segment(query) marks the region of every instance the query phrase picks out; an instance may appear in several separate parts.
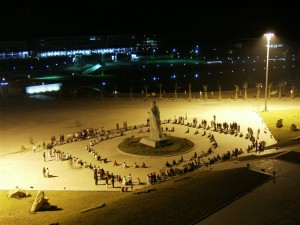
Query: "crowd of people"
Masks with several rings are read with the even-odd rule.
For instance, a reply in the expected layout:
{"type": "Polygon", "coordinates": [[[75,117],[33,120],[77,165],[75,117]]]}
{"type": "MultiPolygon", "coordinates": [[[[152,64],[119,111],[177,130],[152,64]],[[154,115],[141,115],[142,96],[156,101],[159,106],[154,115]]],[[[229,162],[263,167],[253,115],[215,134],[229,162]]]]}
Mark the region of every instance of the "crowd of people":
{"type": "MultiPolygon", "coordinates": [[[[100,180],[104,180],[107,188],[110,182],[114,189],[116,181],[121,186],[133,186],[132,174],[130,177],[119,175],[115,175],[111,172],[99,166],[98,162],[108,163],[112,162],[116,166],[122,165],[125,169],[129,167],[125,162],[118,164],[115,159],[110,161],[93,148],[96,144],[109,139],[126,135],[125,130],[142,130],[143,125],[128,127],[126,125],[126,129],[120,128],[117,123],[117,129],[112,130],[96,129],[90,128],[84,129],[79,132],[74,132],[71,139],[69,134],[66,138],[62,133],[57,141],[56,136],[51,136],[49,144],[43,142],[44,154],[44,161],[53,160],[53,158],[57,161],[63,161],[68,160],[71,167],[77,166],[90,169],[93,173],[93,178],[96,186],[100,180]],[[59,145],[65,144],[77,141],[82,141],[85,140],[90,140],[85,149],[91,156],[95,160],[88,162],[72,155],[61,151],[57,149],[59,145]]],[[[202,136],[207,136],[211,145],[206,151],[195,150],[194,155],[184,160],[183,156],[170,162],[167,161],[162,167],[162,170],[147,174],[146,180],[146,184],[152,185],[175,176],[190,172],[202,167],[208,167],[212,164],[220,162],[240,155],[245,152],[241,149],[237,148],[230,150],[223,154],[218,153],[218,145],[215,137],[215,133],[224,134],[231,134],[241,138],[244,136],[240,130],[240,126],[237,122],[229,123],[225,122],[221,123],[217,122],[215,114],[210,123],[203,119],[199,124],[197,118],[193,118],[192,122],[188,122],[187,116],[174,117],[174,120],[169,119],[164,121],[165,129],[165,131],[175,131],[174,125],[172,129],[168,129],[168,124],[182,125],[187,126],[188,132],[192,129],[196,129],[195,134],[199,134],[199,129],[203,130],[202,136]]],[[[255,148],[256,152],[265,150],[265,141],[258,142],[259,134],[259,130],[255,138],[253,128],[247,128],[247,132],[245,138],[251,142],[246,150],[249,152],[255,148]]],[[[135,162],[132,167],[135,168],[147,168],[144,161],[141,166],[135,162]]],[[[142,184],[139,178],[137,184],[142,184]]],[[[47,171],[44,176],[47,177],[47,171]]],[[[161,128],[163,132],[164,128],[161,128]]]]}

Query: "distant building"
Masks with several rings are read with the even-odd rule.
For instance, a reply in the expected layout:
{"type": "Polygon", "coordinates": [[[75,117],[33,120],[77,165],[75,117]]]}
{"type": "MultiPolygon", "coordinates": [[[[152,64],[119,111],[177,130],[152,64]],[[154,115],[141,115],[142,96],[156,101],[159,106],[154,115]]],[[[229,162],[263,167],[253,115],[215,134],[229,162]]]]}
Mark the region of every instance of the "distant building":
{"type": "Polygon", "coordinates": [[[156,36],[150,38],[146,36],[128,35],[102,35],[98,36],[81,36],[47,37],[33,38],[28,41],[4,41],[0,42],[0,59],[17,58],[28,58],[37,57],[42,58],[49,57],[68,56],[78,54],[86,55],[99,54],[125,54],[129,55],[134,54],[135,56],[142,52],[150,52],[152,55],[153,49],[158,49],[158,42],[154,39],[156,36]]]}

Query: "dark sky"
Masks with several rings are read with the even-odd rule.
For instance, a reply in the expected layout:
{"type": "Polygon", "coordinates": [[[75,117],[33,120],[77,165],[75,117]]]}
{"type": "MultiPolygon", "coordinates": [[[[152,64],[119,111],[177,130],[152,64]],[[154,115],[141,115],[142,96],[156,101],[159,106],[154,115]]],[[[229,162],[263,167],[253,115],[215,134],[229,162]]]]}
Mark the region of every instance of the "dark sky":
{"type": "Polygon", "coordinates": [[[300,13],[294,3],[283,2],[279,4],[271,1],[232,1],[189,1],[151,0],[147,1],[141,0],[76,0],[72,1],[42,0],[1,0],[0,11],[0,40],[21,40],[33,37],[54,36],[93,35],[122,34],[156,34],[171,42],[195,42],[205,40],[258,37],[271,30],[277,35],[296,40],[300,40],[298,33],[300,26],[300,13]]]}

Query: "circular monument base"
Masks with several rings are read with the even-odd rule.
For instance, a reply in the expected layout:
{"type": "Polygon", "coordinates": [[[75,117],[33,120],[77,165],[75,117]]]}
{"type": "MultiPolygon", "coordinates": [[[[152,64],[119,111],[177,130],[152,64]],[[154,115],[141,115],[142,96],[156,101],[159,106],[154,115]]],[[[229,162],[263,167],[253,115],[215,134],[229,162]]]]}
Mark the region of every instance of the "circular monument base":
{"type": "Polygon", "coordinates": [[[142,137],[132,137],[127,138],[122,142],[119,144],[118,148],[123,152],[129,154],[135,155],[154,156],[160,156],[177,155],[182,154],[188,152],[192,150],[194,146],[193,142],[185,138],[174,137],[172,136],[168,136],[168,140],[167,138],[169,144],[157,147],[154,147],[150,146],[140,143],[142,137]]]}
{"type": "Polygon", "coordinates": [[[165,138],[158,140],[152,140],[147,137],[143,137],[140,141],[140,143],[148,146],[156,148],[159,147],[163,147],[167,145],[171,145],[172,143],[169,138],[165,138]]]}

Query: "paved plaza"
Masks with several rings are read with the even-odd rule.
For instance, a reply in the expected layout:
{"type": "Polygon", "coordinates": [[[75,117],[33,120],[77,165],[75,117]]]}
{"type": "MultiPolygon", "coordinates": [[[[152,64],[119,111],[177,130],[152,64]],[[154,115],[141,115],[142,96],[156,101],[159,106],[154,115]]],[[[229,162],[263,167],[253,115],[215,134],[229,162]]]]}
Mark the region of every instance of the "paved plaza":
{"type": "MultiPolygon", "coordinates": [[[[2,145],[0,161],[0,190],[9,190],[18,187],[25,190],[57,190],[120,191],[121,184],[117,183],[113,189],[110,183],[106,188],[105,180],[101,180],[95,186],[92,170],[75,164],[71,165],[69,160],[57,161],[53,158],[46,157],[44,162],[42,141],[50,142],[51,135],[68,134],[88,127],[110,129],[115,129],[117,121],[122,127],[122,121],[126,121],[130,127],[145,125],[151,101],[136,100],[132,101],[125,100],[83,101],[54,103],[50,101],[49,106],[44,100],[37,100],[41,102],[33,104],[31,112],[24,112],[25,120],[18,117],[20,110],[27,107],[23,104],[18,105],[15,112],[6,104],[2,112],[6,113],[1,122],[7,130],[1,130],[1,139],[2,145]],[[28,142],[28,137],[32,138],[38,147],[34,153],[28,142]],[[42,176],[42,167],[50,168],[50,179],[42,176]],[[20,152],[20,146],[25,146],[25,150],[20,152]],[[16,134],[13,139],[11,135],[16,132],[22,132],[16,134]],[[66,106],[71,105],[71,110],[66,106]]],[[[97,161],[84,149],[92,140],[84,140],[57,146],[55,148],[78,158],[85,162],[98,166],[115,175],[127,176],[131,174],[133,181],[133,190],[145,187],[148,173],[159,173],[166,170],[165,163],[179,160],[182,155],[184,162],[178,165],[179,169],[185,163],[189,163],[195,152],[200,155],[213,145],[207,136],[211,132],[214,136],[218,144],[218,148],[213,148],[214,153],[202,158],[205,160],[218,154],[221,155],[236,148],[243,150],[242,157],[251,154],[260,155],[275,152],[283,152],[287,149],[269,149],[259,153],[253,151],[247,153],[246,148],[252,143],[244,137],[209,131],[204,136],[204,129],[198,129],[199,134],[195,134],[196,128],[171,123],[176,118],[182,116],[187,118],[186,122],[191,122],[196,117],[199,123],[202,119],[210,121],[216,116],[216,122],[238,123],[243,134],[247,134],[247,128],[251,127],[255,133],[260,129],[259,140],[264,140],[268,146],[276,142],[257,112],[263,108],[263,101],[250,100],[246,102],[240,101],[225,100],[221,102],[215,101],[202,101],[196,100],[189,102],[182,99],[175,101],[165,99],[157,103],[161,113],[161,119],[166,120],[170,119],[170,123],[163,123],[162,128],[175,128],[174,132],[163,131],[168,135],[187,138],[194,143],[194,147],[188,151],[179,155],[157,156],[141,156],[126,154],[119,149],[118,145],[126,138],[147,136],[147,127],[126,130],[123,136],[118,136],[100,142],[91,147],[104,158],[107,158],[107,162],[97,161]],[[141,165],[144,161],[146,168],[134,168],[134,164],[141,165]],[[123,161],[127,164],[128,168],[123,167],[123,161]],[[139,178],[142,184],[137,184],[139,178]],[[116,160],[118,165],[113,165],[116,160]],[[189,133],[185,132],[189,129],[189,133]]],[[[299,194],[295,197],[294,190],[299,183],[299,166],[269,159],[250,163],[250,168],[271,174],[275,170],[277,175],[276,180],[276,186],[270,181],[198,224],[274,224],[274,213],[268,205],[272,199],[268,199],[271,192],[282,201],[282,193],[286,193],[285,198],[295,198],[295,205],[299,204],[299,194]],[[261,214],[262,221],[258,223],[251,221],[251,214],[245,211],[245,218],[249,218],[249,223],[243,222],[236,218],[227,217],[228,211],[240,209],[247,205],[252,208],[253,204],[257,204],[256,210],[265,210],[268,215],[268,221],[263,221],[266,217],[261,214]],[[288,191],[291,180],[295,181],[292,185],[293,191],[288,191]],[[267,199],[258,199],[264,195],[267,199]],[[289,178],[284,178],[288,174],[289,178]]],[[[239,167],[246,167],[248,162],[231,161],[215,164],[210,167],[200,167],[198,171],[211,169],[215,170],[239,167]]],[[[273,100],[269,104],[269,110],[286,109],[299,107],[298,101],[273,100]]],[[[275,205],[277,212],[283,209],[275,205]]],[[[295,146],[293,151],[300,151],[295,146]]],[[[278,220],[282,220],[281,216],[278,220]]]]}
{"type": "MultiPolygon", "coordinates": [[[[162,116],[161,119],[166,120],[170,119],[170,123],[161,124],[165,131],[167,126],[169,130],[174,127],[175,132],[163,131],[166,135],[178,137],[184,137],[190,140],[194,143],[194,147],[187,152],[179,155],[161,156],[144,156],[130,155],[119,150],[118,146],[125,138],[132,137],[143,137],[148,136],[146,124],[147,116],[151,101],[143,102],[120,102],[105,102],[106,105],[117,104],[125,105],[120,110],[125,110],[126,104],[133,104],[137,106],[135,111],[146,111],[135,118],[139,118],[136,123],[130,122],[128,131],[124,131],[124,135],[111,138],[100,142],[91,148],[103,158],[107,158],[107,162],[98,161],[85,149],[92,139],[79,141],[61,145],[54,147],[56,149],[80,159],[84,162],[100,167],[109,172],[122,177],[132,175],[134,184],[137,184],[137,178],[139,178],[142,184],[146,183],[148,174],[153,173],[159,173],[166,170],[165,163],[179,160],[182,155],[185,161],[177,166],[181,168],[184,163],[188,163],[196,152],[198,156],[206,152],[212,145],[208,137],[209,133],[213,134],[218,145],[213,151],[215,152],[202,159],[207,161],[208,157],[212,157],[218,154],[221,156],[230,150],[230,152],[236,148],[243,150],[243,155],[249,154],[245,151],[251,143],[250,140],[243,137],[206,130],[173,123],[175,119],[181,116],[185,118],[185,123],[191,123],[195,117],[200,124],[202,119],[207,120],[209,125],[215,114],[216,121],[221,123],[225,122],[230,123],[235,122],[240,124],[241,131],[245,136],[248,127],[251,127],[255,133],[260,129],[260,140],[264,140],[269,145],[276,143],[256,111],[252,109],[249,111],[244,102],[224,103],[229,108],[222,111],[218,108],[221,103],[215,102],[187,102],[183,100],[179,100],[175,102],[162,101],[158,102],[162,116]],[[140,166],[145,163],[147,168],[134,168],[135,163],[140,166]],[[129,129],[135,125],[144,127],[136,129],[129,129]],[[129,167],[125,169],[122,164],[125,162],[129,167]],[[244,108],[238,109],[240,104],[245,105],[244,108]],[[118,162],[118,166],[114,166],[114,161],[118,162]],[[145,121],[141,124],[140,116],[145,121]],[[182,113],[175,113],[179,109],[182,113]],[[191,105],[192,111],[187,105],[191,105]],[[185,132],[189,129],[189,133],[185,132]],[[194,133],[198,130],[198,134],[194,133]]],[[[6,180],[0,184],[0,189],[11,189],[17,186],[23,189],[45,190],[115,190],[111,188],[106,188],[105,180],[100,180],[98,185],[94,185],[93,174],[91,169],[80,166],[76,163],[70,164],[70,160],[56,161],[54,157],[49,158],[46,153],[46,162],[44,162],[42,140],[36,140],[36,149],[34,153],[32,147],[25,143],[19,143],[19,146],[26,146],[27,150],[18,153],[6,155],[0,158],[3,173],[0,175],[1,180],[6,180]],[[45,179],[42,174],[42,167],[49,168],[51,176],[49,179],[45,179]]],[[[43,139],[49,142],[52,134],[58,138],[58,133],[67,136],[67,133],[59,132],[62,130],[58,121],[57,132],[47,133],[47,123],[44,123],[43,131],[48,139],[43,139]]],[[[118,115],[118,111],[112,116],[113,110],[107,109],[106,114],[114,118],[104,129],[116,129],[115,125],[118,115]]],[[[131,109],[124,112],[129,118],[131,109]]],[[[85,110],[83,106],[77,113],[81,113],[85,110]]],[[[138,188],[143,187],[143,185],[134,185],[134,188],[138,188]]],[[[75,128],[74,132],[85,127],[75,128]]],[[[61,125],[64,125],[65,121],[61,121],[61,125]]],[[[118,122],[121,128],[122,123],[118,122]]],[[[53,120],[50,115],[49,120],[53,120]]]]}

